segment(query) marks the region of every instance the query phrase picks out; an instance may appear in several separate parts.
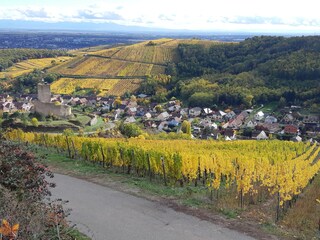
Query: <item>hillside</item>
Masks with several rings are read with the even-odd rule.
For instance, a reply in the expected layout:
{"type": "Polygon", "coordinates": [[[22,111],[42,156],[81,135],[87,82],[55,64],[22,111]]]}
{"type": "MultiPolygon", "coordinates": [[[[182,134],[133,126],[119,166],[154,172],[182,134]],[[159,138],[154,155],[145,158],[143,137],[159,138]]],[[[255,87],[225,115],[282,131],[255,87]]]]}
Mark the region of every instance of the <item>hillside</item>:
{"type": "Polygon", "coordinates": [[[59,73],[65,75],[88,76],[111,77],[123,76],[130,77],[141,77],[149,75],[165,74],[167,63],[175,63],[180,61],[178,50],[179,44],[198,44],[204,46],[208,46],[217,42],[212,41],[192,40],[162,39],[149,41],[127,46],[121,46],[113,48],[109,48],[96,51],[91,50],[74,52],[74,54],[80,54],[74,60],[60,66],[50,69],[51,72],[59,73]]]}
{"type": "Polygon", "coordinates": [[[71,57],[64,56],[64,57],[49,58],[33,59],[26,60],[16,63],[12,66],[8,68],[4,71],[0,72],[0,78],[15,78],[24,74],[30,73],[31,72],[35,69],[43,69],[54,65],[58,65],[71,59],[71,57]]]}
{"type": "Polygon", "coordinates": [[[59,82],[54,84],[53,88],[53,92],[58,93],[72,93],[77,88],[88,89],[83,82],[90,78],[91,83],[99,81],[110,81],[110,83],[106,83],[94,85],[100,92],[100,95],[104,94],[115,95],[122,94],[135,91],[140,86],[136,84],[148,76],[163,74],[167,74],[167,66],[171,63],[178,63],[180,60],[178,49],[179,44],[198,44],[205,47],[218,43],[213,41],[206,41],[194,39],[190,40],[166,39],[161,39],[157,40],[149,41],[127,46],[120,46],[112,48],[108,48],[100,47],[83,49],[71,52],[77,56],[73,60],[69,61],[64,64],[58,65],[50,69],[48,72],[60,74],[65,78],[60,79],[59,82]],[[116,84],[114,88],[110,88],[117,79],[122,79],[121,83],[116,84]],[[135,79],[134,84],[128,80],[135,79]],[[124,90],[119,88],[124,86],[124,90]],[[58,86],[64,86],[63,88],[58,86]]]}
{"type": "Polygon", "coordinates": [[[282,37],[260,36],[247,39],[237,44],[214,45],[208,48],[198,45],[183,44],[179,45],[178,50],[181,61],[174,65],[177,79],[184,79],[183,84],[177,84],[171,94],[188,102],[192,105],[219,105],[222,103],[227,106],[237,106],[241,105],[249,106],[256,103],[261,104],[282,99],[282,102],[286,104],[317,106],[320,102],[319,94],[320,92],[320,36],[296,37],[292,37],[288,38],[282,37]]]}

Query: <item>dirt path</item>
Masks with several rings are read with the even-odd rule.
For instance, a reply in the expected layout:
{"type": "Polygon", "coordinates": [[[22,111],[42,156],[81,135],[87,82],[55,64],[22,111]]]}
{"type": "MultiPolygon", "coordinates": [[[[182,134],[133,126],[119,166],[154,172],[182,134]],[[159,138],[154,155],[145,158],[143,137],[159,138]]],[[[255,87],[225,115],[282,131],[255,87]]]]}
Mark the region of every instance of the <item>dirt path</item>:
{"type": "Polygon", "coordinates": [[[70,220],[77,225],[78,229],[94,239],[99,240],[106,240],[110,239],[119,240],[183,240],[241,240],[254,239],[241,233],[225,228],[186,214],[174,210],[157,202],[153,202],[148,200],[117,191],[110,188],[75,178],[59,174],[55,174],[54,182],[58,185],[52,192],[54,198],[62,198],[69,201],[66,207],[72,209],[70,220]]]}

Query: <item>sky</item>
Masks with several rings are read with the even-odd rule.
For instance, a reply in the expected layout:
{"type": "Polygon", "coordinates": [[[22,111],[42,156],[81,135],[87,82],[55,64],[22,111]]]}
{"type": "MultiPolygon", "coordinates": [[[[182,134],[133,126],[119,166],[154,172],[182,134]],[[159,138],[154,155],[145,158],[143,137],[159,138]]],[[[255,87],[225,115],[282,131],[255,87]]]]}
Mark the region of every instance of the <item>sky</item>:
{"type": "Polygon", "coordinates": [[[320,33],[320,16],[319,12],[320,0],[218,0],[160,0],[156,1],[148,0],[0,0],[0,19],[22,20],[48,22],[73,22],[114,23],[129,26],[138,26],[154,28],[195,30],[206,31],[240,31],[263,32],[309,32],[320,33]]]}

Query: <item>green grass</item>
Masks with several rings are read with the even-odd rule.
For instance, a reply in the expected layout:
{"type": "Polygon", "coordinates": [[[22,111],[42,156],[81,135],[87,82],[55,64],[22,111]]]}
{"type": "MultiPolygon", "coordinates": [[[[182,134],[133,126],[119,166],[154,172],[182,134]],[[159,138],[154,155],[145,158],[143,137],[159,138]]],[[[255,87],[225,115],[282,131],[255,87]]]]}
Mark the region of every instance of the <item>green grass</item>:
{"type": "Polygon", "coordinates": [[[198,187],[190,186],[184,187],[172,186],[164,186],[163,179],[153,178],[151,182],[149,178],[139,177],[131,175],[123,174],[121,170],[112,170],[104,168],[102,166],[82,160],[76,160],[68,158],[65,154],[58,153],[53,149],[46,149],[36,146],[34,152],[41,156],[45,156],[44,162],[50,166],[58,172],[67,173],[80,177],[97,178],[101,180],[106,180],[106,182],[113,181],[117,181],[119,184],[124,185],[128,188],[134,188],[153,195],[178,199],[183,204],[191,206],[192,205],[198,205],[206,206],[207,203],[204,202],[199,199],[205,195],[207,191],[205,187],[198,187]]]}
{"type": "Polygon", "coordinates": [[[68,232],[68,234],[72,239],[77,240],[90,240],[92,239],[83,234],[78,231],[77,229],[73,228],[68,232]]]}
{"type": "Polygon", "coordinates": [[[268,103],[264,104],[264,105],[260,110],[264,112],[265,113],[270,113],[274,112],[277,108],[278,106],[278,102],[272,102],[268,103]]]}
{"type": "Polygon", "coordinates": [[[77,127],[77,126],[71,123],[66,120],[56,120],[58,121],[53,121],[39,122],[39,125],[46,127],[55,127],[63,125],[64,126],[77,127]]]}
{"type": "Polygon", "coordinates": [[[239,212],[233,209],[230,209],[222,208],[221,207],[220,212],[229,219],[233,219],[237,218],[238,215],[239,217],[239,212]]]}
{"type": "Polygon", "coordinates": [[[101,128],[105,128],[106,125],[102,118],[98,117],[97,122],[95,125],[91,126],[86,126],[84,129],[85,132],[92,132],[97,130],[101,128]]]}
{"type": "Polygon", "coordinates": [[[89,116],[80,114],[76,114],[78,115],[73,119],[71,120],[79,121],[82,126],[84,126],[88,124],[90,122],[91,118],[89,116]]]}

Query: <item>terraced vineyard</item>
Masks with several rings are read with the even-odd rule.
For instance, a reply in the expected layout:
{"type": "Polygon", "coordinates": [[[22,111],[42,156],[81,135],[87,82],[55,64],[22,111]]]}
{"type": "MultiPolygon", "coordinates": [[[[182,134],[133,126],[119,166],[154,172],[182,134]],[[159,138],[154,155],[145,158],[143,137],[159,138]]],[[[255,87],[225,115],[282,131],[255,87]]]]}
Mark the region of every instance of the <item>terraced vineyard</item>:
{"type": "Polygon", "coordinates": [[[160,40],[155,40],[138,43],[133,45],[116,47],[115,48],[99,49],[96,51],[89,51],[87,52],[79,51],[79,56],[72,61],[63,65],[52,68],[50,71],[70,76],[74,75],[79,76],[91,76],[106,77],[106,78],[119,76],[140,77],[150,75],[164,74],[167,63],[179,61],[179,56],[177,48],[180,43],[193,44],[202,44],[206,46],[219,43],[212,41],[206,41],[195,39],[188,40],[174,39],[158,39],[160,40]]]}
{"type": "Polygon", "coordinates": [[[4,78],[8,77],[10,78],[14,78],[33,71],[35,69],[41,69],[52,66],[52,61],[55,61],[55,64],[59,65],[62,63],[67,61],[71,59],[71,57],[58,57],[56,58],[52,58],[32,59],[28,60],[17,63],[13,66],[0,73],[0,78],[4,78]]]}
{"type": "Polygon", "coordinates": [[[76,88],[85,89],[94,88],[100,91],[99,95],[121,95],[127,92],[133,92],[137,90],[142,80],[145,76],[154,75],[165,74],[167,64],[171,62],[175,62],[179,60],[178,45],[182,43],[191,44],[201,44],[208,46],[218,43],[213,41],[206,41],[195,39],[188,40],[174,39],[161,39],[143,42],[137,44],[126,46],[120,46],[113,48],[108,48],[105,46],[79,50],[72,53],[79,55],[72,60],[63,64],[50,68],[49,72],[62,74],[65,78],[60,79],[52,85],[53,92],[63,94],[69,94],[74,92],[76,88]]]}
{"type": "Polygon", "coordinates": [[[66,78],[62,78],[52,84],[51,85],[51,89],[53,93],[60,94],[70,94],[74,93],[78,89],[94,89],[99,91],[98,96],[112,95],[119,96],[123,95],[126,92],[134,92],[140,86],[141,80],[139,79],[96,79],[92,78],[84,79],[66,78]]]}
{"type": "Polygon", "coordinates": [[[120,96],[127,92],[135,92],[139,87],[142,81],[141,79],[120,79],[113,87],[113,88],[108,91],[108,93],[109,95],[120,96]]]}
{"type": "Polygon", "coordinates": [[[165,66],[160,66],[157,68],[153,68],[153,64],[149,64],[141,63],[110,59],[95,57],[83,57],[85,58],[75,60],[67,64],[68,66],[59,66],[51,69],[50,72],[57,72],[64,75],[90,76],[108,77],[123,76],[140,76],[138,77],[149,75],[163,74],[165,71],[165,66]]]}

